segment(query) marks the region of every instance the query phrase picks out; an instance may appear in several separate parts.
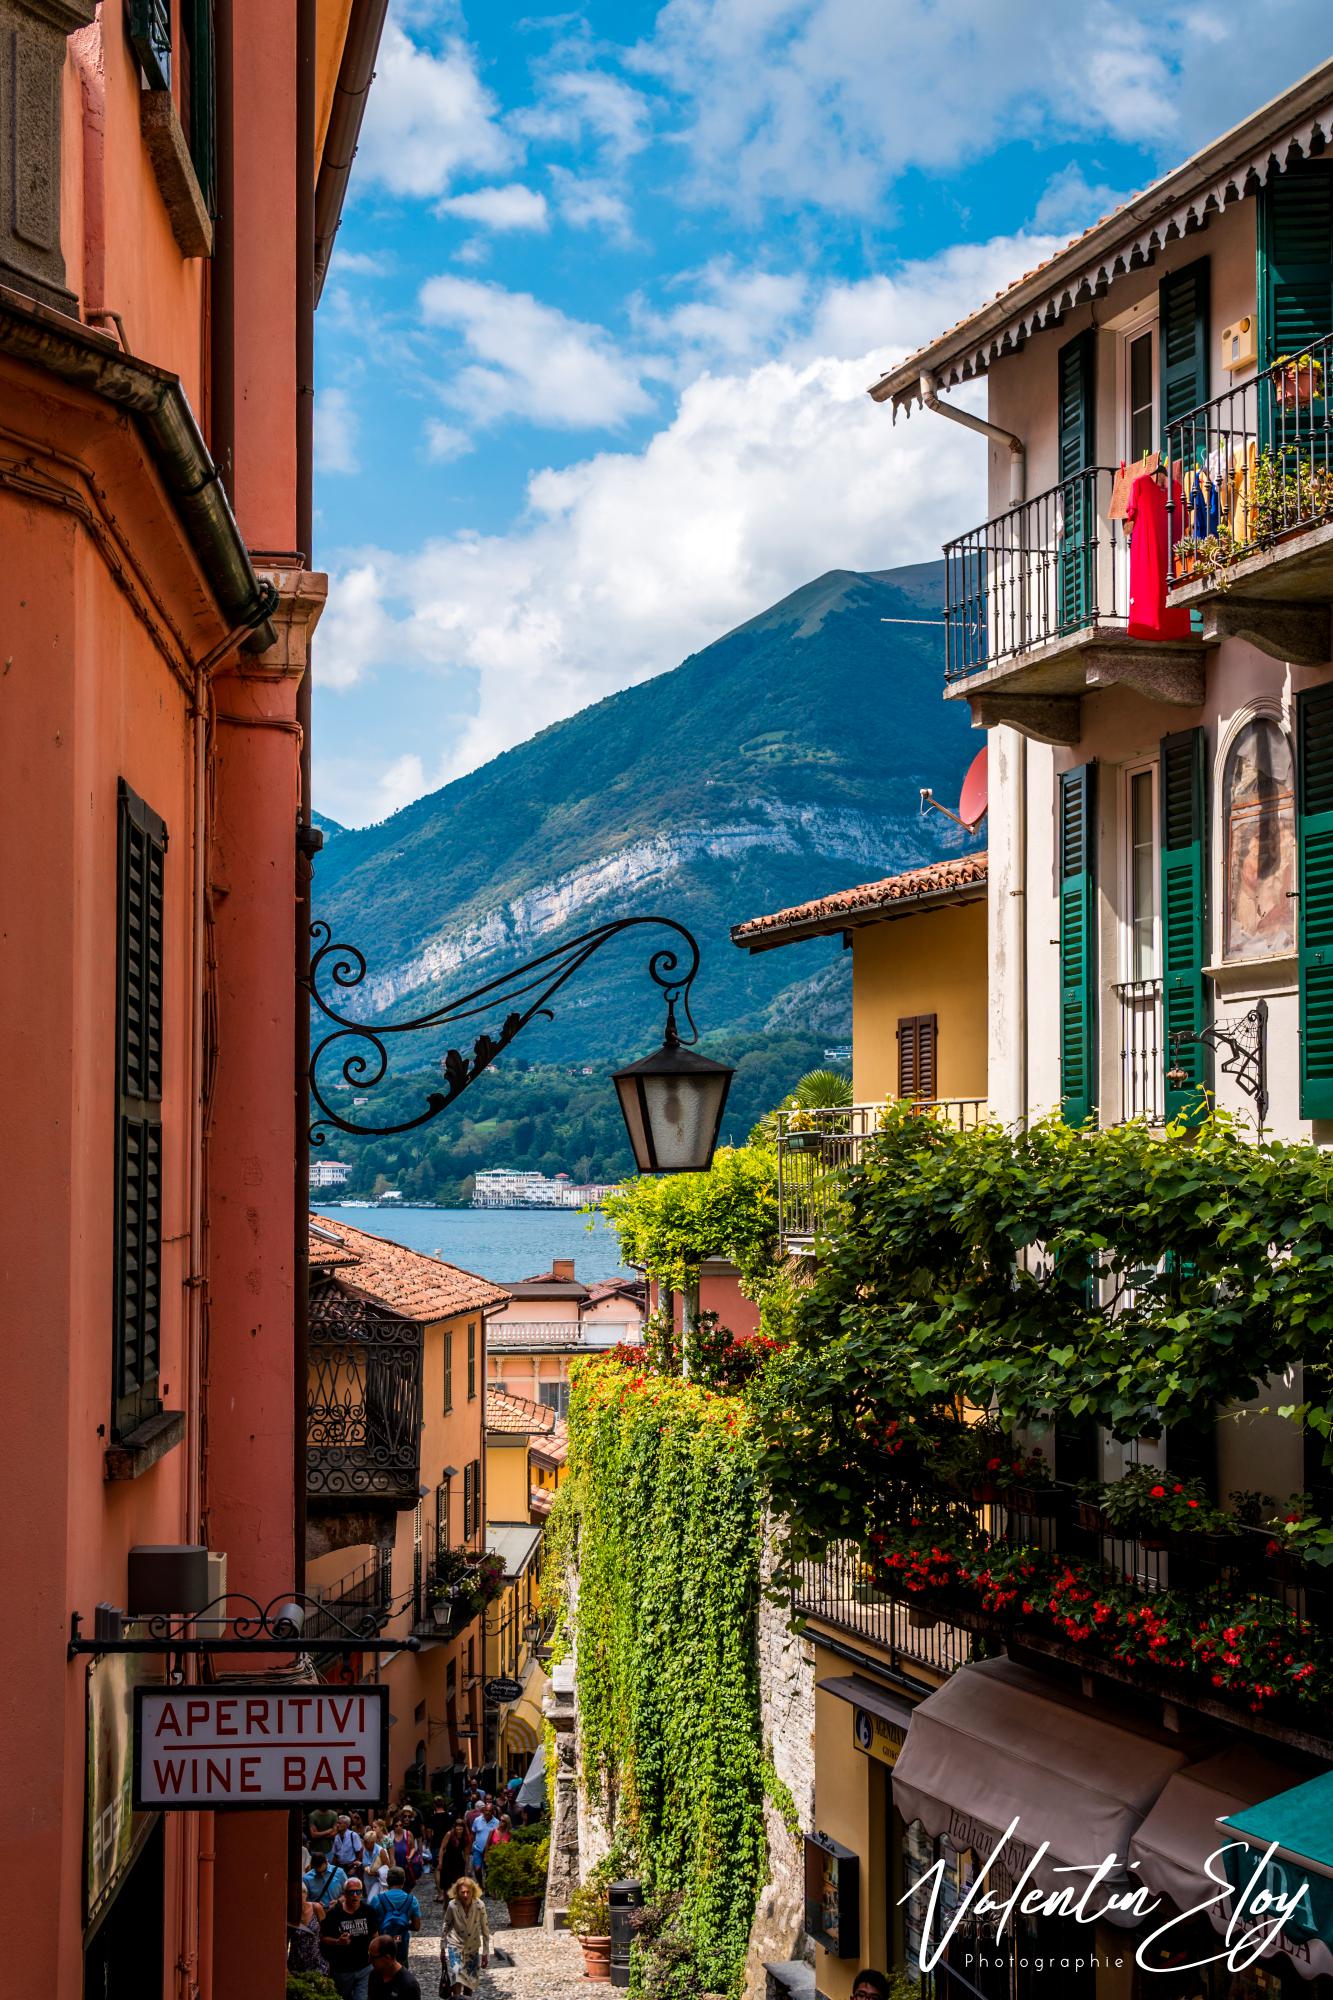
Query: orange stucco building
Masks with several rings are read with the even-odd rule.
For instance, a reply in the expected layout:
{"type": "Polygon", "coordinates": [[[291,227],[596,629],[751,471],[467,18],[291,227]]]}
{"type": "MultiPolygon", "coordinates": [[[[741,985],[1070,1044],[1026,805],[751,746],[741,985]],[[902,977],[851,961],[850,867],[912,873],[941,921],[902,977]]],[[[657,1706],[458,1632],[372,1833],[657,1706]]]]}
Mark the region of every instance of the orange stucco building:
{"type": "Polygon", "coordinates": [[[4,1775],[33,1884],[25,1950],[52,1996],[278,1997],[294,1846],[288,1813],[133,1815],[128,1794],[127,1689],[162,1663],[112,1654],[66,1656],[73,1613],[91,1636],[98,1605],[130,1610],[129,1551],[142,1545],[205,1546],[234,1590],[265,1602],[303,1582],[305,1214],[302,957],[307,935],[309,642],[326,590],[310,559],[313,306],[339,212],[385,6],[374,0],[0,0],[0,921],[9,1175],[0,1223],[9,1402],[26,1494],[22,1532],[5,1537],[5,1599],[23,1637],[8,1649],[0,1717],[4,1775]]]}

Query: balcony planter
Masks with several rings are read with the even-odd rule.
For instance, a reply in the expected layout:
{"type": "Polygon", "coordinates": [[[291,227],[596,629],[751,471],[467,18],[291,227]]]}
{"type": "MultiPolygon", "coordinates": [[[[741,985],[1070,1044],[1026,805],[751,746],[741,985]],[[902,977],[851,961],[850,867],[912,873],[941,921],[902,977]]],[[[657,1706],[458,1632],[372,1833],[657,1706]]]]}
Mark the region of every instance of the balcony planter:
{"type": "Polygon", "coordinates": [[[1078,1499],[1075,1504],[1076,1523],[1078,1527],[1084,1531],[1101,1535],[1111,1532],[1103,1509],[1098,1502],[1082,1499],[1078,1499]]]}
{"type": "Polygon", "coordinates": [[[908,1607],[908,1628],[915,1631],[933,1631],[941,1621],[940,1613],[929,1606],[913,1604],[908,1607]]]}
{"type": "Polygon", "coordinates": [[[789,1130],[785,1136],[783,1144],[786,1152],[803,1154],[822,1154],[824,1143],[824,1135],[817,1131],[789,1130]]]}
{"type": "Polygon", "coordinates": [[[970,1491],[973,1504],[984,1505],[994,1504],[1000,1497],[999,1489],[993,1480],[973,1482],[970,1491]]]}
{"type": "Polygon", "coordinates": [[[1307,408],[1316,397],[1323,395],[1323,368],[1321,362],[1311,355],[1306,354],[1288,359],[1284,356],[1277,366],[1273,378],[1277,402],[1280,409],[1307,408]]]}
{"type": "Polygon", "coordinates": [[[1015,1486],[1004,1491],[1003,1497],[1010,1510],[1034,1518],[1048,1517],[1056,1512],[1057,1492],[1053,1487],[1015,1486]]]}

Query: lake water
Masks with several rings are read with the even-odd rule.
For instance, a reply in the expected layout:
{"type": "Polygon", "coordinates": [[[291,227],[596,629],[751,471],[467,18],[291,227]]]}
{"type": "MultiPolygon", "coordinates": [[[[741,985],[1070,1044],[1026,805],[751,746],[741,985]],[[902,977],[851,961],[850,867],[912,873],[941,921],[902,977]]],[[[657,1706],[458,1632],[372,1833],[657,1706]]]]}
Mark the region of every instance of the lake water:
{"type": "Polygon", "coordinates": [[[602,1218],[568,1210],[487,1210],[422,1208],[403,1205],[381,1206],[359,1203],[313,1204],[331,1217],[413,1249],[437,1256],[494,1282],[512,1282],[549,1270],[555,1257],[573,1257],[578,1278],[585,1282],[631,1275],[621,1261],[617,1236],[602,1218]]]}

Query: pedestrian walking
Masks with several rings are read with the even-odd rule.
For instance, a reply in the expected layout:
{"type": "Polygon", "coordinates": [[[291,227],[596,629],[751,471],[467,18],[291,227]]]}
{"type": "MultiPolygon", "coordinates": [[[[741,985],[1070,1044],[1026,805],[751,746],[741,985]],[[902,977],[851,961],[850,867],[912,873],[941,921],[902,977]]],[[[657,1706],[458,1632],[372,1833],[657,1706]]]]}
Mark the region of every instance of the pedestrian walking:
{"type": "Polygon", "coordinates": [[[289,1936],[287,1970],[294,1973],[313,1972],[328,1974],[329,1967],[321,1947],[320,1926],[325,1911],[307,1895],[303,1899],[301,1923],[288,1925],[289,1936]]]}
{"type": "Polygon", "coordinates": [[[385,1935],[394,1943],[399,1960],[404,1965],[408,1963],[411,1935],[422,1929],[422,1913],[417,1895],[405,1886],[405,1875],[401,1868],[394,1866],[389,1869],[387,1886],[370,1897],[370,1908],[377,1920],[377,1935],[385,1935]]]}
{"type": "Polygon", "coordinates": [[[421,2000],[421,1988],[415,1976],[407,1969],[398,1955],[393,1940],[381,1932],[372,1940],[370,1946],[370,1974],[369,1993],[372,2000],[421,2000]]]}
{"type": "Polygon", "coordinates": [[[476,1882],[471,1877],[463,1876],[452,1885],[441,1932],[442,1973],[441,1994],[449,1993],[457,2000],[474,1994],[480,1974],[489,1964],[490,1929],[483,1896],[476,1882]]]}
{"type": "Polygon", "coordinates": [[[308,1897],[321,1908],[321,1913],[327,1913],[338,1901],[348,1878],[345,1870],[326,1856],[314,1860],[302,1879],[308,1897]]]}
{"type": "Polygon", "coordinates": [[[493,1834],[500,1829],[500,1820],[489,1803],[486,1811],[475,1819],[472,1826],[472,1871],[480,1884],[485,1885],[485,1855],[493,1834]]]}
{"type": "Polygon", "coordinates": [[[370,1972],[369,1945],[378,1927],[374,1913],[366,1907],[361,1882],[354,1876],[346,1881],[341,1896],[325,1916],[320,1927],[322,1946],[330,1968],[330,1975],[341,2000],[366,2000],[370,1972]]]}
{"type": "Polygon", "coordinates": [[[330,1852],[333,1860],[349,1873],[359,1868],[362,1858],[362,1839],[352,1826],[348,1815],[339,1815],[336,1821],[330,1852]]]}
{"type": "Polygon", "coordinates": [[[328,1856],[338,1816],[332,1807],[314,1807],[309,1814],[307,1822],[307,1841],[314,1864],[328,1856]]]}
{"type": "Polygon", "coordinates": [[[386,1832],[380,1822],[372,1821],[366,1828],[362,1836],[363,1856],[362,1876],[368,1894],[372,1895],[386,1885],[392,1858],[386,1832]]]}
{"type": "Polygon", "coordinates": [[[444,1838],[437,1856],[436,1867],[436,1901],[442,1903],[447,1900],[451,1885],[458,1877],[470,1872],[471,1843],[463,1820],[458,1820],[444,1838]]]}

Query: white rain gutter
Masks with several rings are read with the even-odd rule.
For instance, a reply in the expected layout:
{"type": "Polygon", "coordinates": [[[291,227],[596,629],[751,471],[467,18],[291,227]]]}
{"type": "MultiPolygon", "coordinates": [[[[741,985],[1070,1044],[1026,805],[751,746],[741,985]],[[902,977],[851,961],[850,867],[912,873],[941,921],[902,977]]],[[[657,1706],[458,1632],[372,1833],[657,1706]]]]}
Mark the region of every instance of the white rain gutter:
{"type": "Polygon", "coordinates": [[[967,411],[943,402],[940,398],[935,377],[927,370],[920,374],[919,387],[922,404],[927,409],[1005,446],[1010,454],[1009,505],[1013,507],[1021,503],[1025,496],[1026,446],[1019,437],[967,411]]]}

